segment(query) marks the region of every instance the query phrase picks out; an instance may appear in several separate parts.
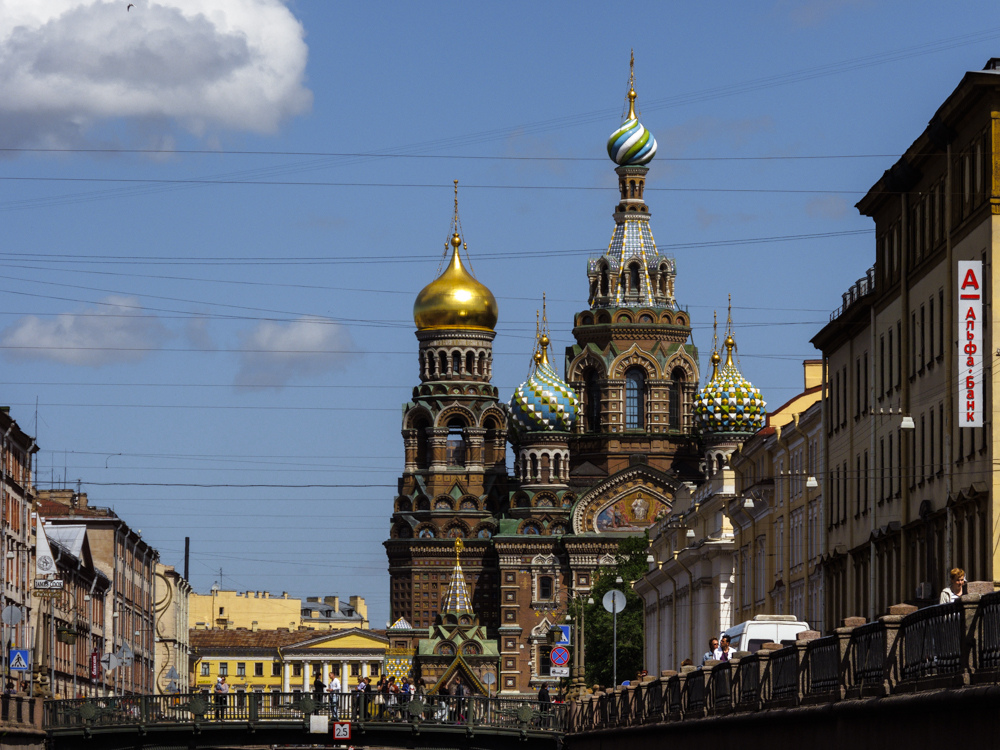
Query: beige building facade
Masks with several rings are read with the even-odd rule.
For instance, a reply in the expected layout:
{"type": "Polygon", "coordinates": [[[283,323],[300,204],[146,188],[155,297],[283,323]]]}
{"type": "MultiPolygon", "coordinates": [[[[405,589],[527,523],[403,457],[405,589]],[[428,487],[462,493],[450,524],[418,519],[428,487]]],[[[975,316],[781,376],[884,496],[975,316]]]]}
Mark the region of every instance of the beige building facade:
{"type": "MultiPolygon", "coordinates": [[[[817,477],[822,467],[822,411],[820,386],[812,386],[770,414],[768,426],[746,441],[732,459],[738,490],[729,507],[735,538],[735,559],[734,622],[742,622],[762,614],[792,615],[809,623],[812,629],[822,630],[824,591],[822,568],[824,546],[824,506],[822,489],[817,477]]],[[[810,382],[809,371],[811,363],[806,363],[806,384],[810,382]]]]}
{"type": "Polygon", "coordinates": [[[360,596],[352,596],[344,603],[339,596],[309,597],[304,601],[285,592],[278,596],[272,596],[268,591],[226,591],[214,586],[209,594],[192,593],[189,598],[189,615],[188,626],[193,629],[220,629],[275,630],[281,628],[296,630],[301,626],[316,630],[366,629],[370,627],[365,599],[360,596]]]}
{"type": "Polygon", "coordinates": [[[995,580],[1000,543],[1000,510],[994,501],[997,481],[993,453],[1000,426],[993,417],[1000,382],[994,376],[999,344],[992,333],[1000,321],[992,300],[1000,269],[992,256],[1000,241],[1000,63],[993,58],[983,71],[968,72],[933,116],[923,132],[858,204],[859,212],[875,220],[875,265],[848,291],[829,322],[812,340],[826,361],[824,494],[827,498],[828,549],[825,562],[828,629],[846,615],[877,616],[895,602],[930,603],[946,583],[950,567],[963,567],[970,580],[995,580]],[[983,318],[978,327],[966,331],[966,319],[959,320],[959,261],[982,261],[981,299],[983,318]],[[967,396],[975,396],[985,416],[981,426],[966,426],[967,396]],[[966,374],[983,381],[980,393],[966,391],[966,374]],[[973,368],[970,351],[983,359],[973,368]]]}
{"type": "Polygon", "coordinates": [[[156,615],[155,620],[154,687],[156,694],[166,694],[185,691],[190,682],[189,605],[191,585],[173,566],[168,566],[157,561],[154,585],[156,615]]]}

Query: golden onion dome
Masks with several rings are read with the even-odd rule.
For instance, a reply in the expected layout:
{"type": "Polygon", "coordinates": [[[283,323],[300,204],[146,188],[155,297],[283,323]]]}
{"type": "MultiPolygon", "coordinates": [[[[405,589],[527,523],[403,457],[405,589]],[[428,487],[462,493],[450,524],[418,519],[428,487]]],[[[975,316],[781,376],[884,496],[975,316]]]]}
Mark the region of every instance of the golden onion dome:
{"type": "Polygon", "coordinates": [[[494,330],[498,317],[497,301],[491,291],[472,276],[463,266],[460,255],[461,239],[457,233],[452,238],[453,254],[448,266],[440,276],[429,284],[418,294],[414,304],[414,320],[418,330],[439,329],[449,329],[494,330]]]}

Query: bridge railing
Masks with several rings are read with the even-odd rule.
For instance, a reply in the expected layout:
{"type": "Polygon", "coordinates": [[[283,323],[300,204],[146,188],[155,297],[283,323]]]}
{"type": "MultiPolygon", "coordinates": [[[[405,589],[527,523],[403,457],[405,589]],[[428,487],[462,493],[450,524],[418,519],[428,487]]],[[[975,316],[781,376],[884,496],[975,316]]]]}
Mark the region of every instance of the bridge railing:
{"type": "Polygon", "coordinates": [[[1000,684],[1000,592],[962,596],[957,602],[920,609],[907,605],[894,605],[888,614],[868,624],[860,618],[850,618],[834,634],[820,638],[814,633],[790,646],[767,644],[754,654],[739,654],[731,661],[694,669],[685,666],[680,673],[668,671],[658,678],[650,678],[637,688],[622,688],[586,697],[583,710],[573,712],[569,730],[574,732],[623,727],[636,723],[677,722],[699,717],[879,696],[976,684],[1000,684]]]}
{"type": "Polygon", "coordinates": [[[191,694],[112,697],[45,701],[43,725],[48,729],[167,724],[171,725],[215,722],[262,723],[280,721],[306,721],[309,715],[323,715],[359,723],[452,724],[565,732],[569,705],[511,697],[401,696],[353,693],[325,696],[319,701],[309,694],[240,692],[225,695],[191,694]]]}

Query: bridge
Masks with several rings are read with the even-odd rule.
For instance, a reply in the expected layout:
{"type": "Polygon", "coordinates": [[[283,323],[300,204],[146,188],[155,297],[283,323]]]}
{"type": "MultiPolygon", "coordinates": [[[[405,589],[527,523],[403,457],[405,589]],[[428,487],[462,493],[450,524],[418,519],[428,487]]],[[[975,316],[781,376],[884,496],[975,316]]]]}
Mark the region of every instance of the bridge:
{"type": "Polygon", "coordinates": [[[738,653],[730,662],[710,662],[703,668],[690,667],[609,692],[586,696],[571,706],[566,744],[570,750],[643,750],[674,742],[731,743],[742,748],[802,747],[811,750],[842,750],[846,747],[885,748],[896,746],[927,747],[960,743],[964,746],[995,746],[1000,708],[1000,592],[983,595],[967,595],[952,603],[919,609],[904,604],[891,607],[888,615],[866,624],[863,618],[850,618],[830,636],[799,641],[793,646],[767,644],[755,654],[738,653]]]}
{"type": "Polygon", "coordinates": [[[319,701],[300,693],[242,693],[220,696],[198,693],[179,695],[153,695],[45,701],[44,725],[54,750],[111,750],[160,747],[205,748],[220,746],[291,744],[426,747],[498,750],[514,747],[530,750],[559,750],[566,727],[567,706],[514,698],[430,696],[396,699],[376,694],[347,693],[319,701]],[[334,727],[341,722],[350,722],[350,738],[334,739],[334,727]]]}
{"type": "Polygon", "coordinates": [[[193,748],[245,744],[333,744],[331,723],[337,718],[351,721],[352,736],[348,744],[497,750],[515,747],[527,750],[651,750],[672,742],[732,743],[742,748],[807,747],[811,750],[842,750],[846,746],[878,748],[911,744],[919,747],[957,742],[993,747],[1000,713],[1000,593],[967,595],[952,603],[919,609],[900,604],[872,623],[853,617],[829,636],[798,641],[795,645],[767,644],[755,654],[737,653],[731,661],[667,672],[638,684],[586,696],[570,704],[549,704],[514,698],[432,697],[396,701],[354,693],[319,703],[299,694],[236,694],[219,703],[208,695],[151,696],[46,702],[44,720],[51,747],[96,750],[161,746],[193,748]]]}

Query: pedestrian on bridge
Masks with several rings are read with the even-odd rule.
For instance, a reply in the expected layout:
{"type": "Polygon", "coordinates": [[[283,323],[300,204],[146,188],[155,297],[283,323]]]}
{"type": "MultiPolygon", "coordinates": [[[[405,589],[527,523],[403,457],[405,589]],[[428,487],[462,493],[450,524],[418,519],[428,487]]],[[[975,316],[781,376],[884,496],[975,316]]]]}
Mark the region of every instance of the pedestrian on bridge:
{"type": "Polygon", "coordinates": [[[964,593],[965,579],[965,571],[959,568],[955,568],[950,571],[950,585],[942,590],[939,600],[939,604],[947,604],[954,601],[964,593]]]}
{"type": "Polygon", "coordinates": [[[713,660],[716,658],[715,653],[719,646],[719,640],[714,637],[710,639],[709,645],[709,649],[703,656],[702,663],[703,667],[708,660],[713,660]]]}
{"type": "Polygon", "coordinates": [[[313,695],[314,699],[317,704],[322,704],[325,691],[326,691],[326,684],[323,682],[321,673],[317,673],[314,679],[313,686],[313,695]]]}
{"type": "Polygon", "coordinates": [[[226,676],[219,676],[214,687],[216,709],[215,707],[215,716],[216,720],[222,720],[225,716],[225,711],[229,690],[229,686],[226,682],[226,676]]]}
{"type": "Polygon", "coordinates": [[[334,717],[338,716],[338,710],[339,696],[341,692],[341,683],[335,672],[331,671],[329,675],[330,680],[327,687],[327,692],[329,693],[332,710],[334,717]]]}

